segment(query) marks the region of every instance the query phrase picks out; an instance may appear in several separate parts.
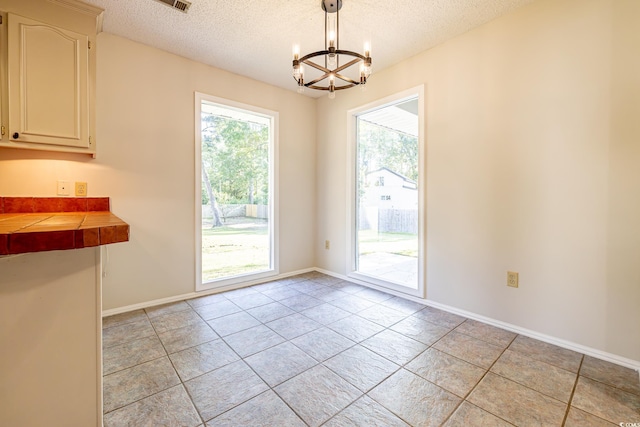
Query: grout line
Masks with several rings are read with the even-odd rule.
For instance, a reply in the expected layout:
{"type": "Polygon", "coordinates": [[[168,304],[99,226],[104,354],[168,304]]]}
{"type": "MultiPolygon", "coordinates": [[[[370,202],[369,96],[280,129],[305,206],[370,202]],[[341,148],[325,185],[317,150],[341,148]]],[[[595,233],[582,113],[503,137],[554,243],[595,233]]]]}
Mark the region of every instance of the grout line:
{"type": "MultiPolygon", "coordinates": [[[[164,353],[166,354],[157,357],[139,362],[138,362],[133,365],[118,369],[118,370],[104,374],[104,370],[103,369],[103,374],[102,376],[103,378],[123,371],[129,369],[151,362],[152,362],[165,357],[168,357],[168,354],[164,353]]],[[[147,338],[151,338],[149,337],[145,337],[147,338]]],[[[140,339],[146,339],[142,338],[140,339]]]]}
{"type": "MultiPolygon", "coordinates": [[[[583,376],[585,378],[589,380],[620,391],[621,392],[635,396],[640,397],[640,392],[635,392],[625,389],[621,387],[616,384],[612,384],[611,382],[606,382],[606,380],[593,378],[591,376],[585,375],[580,375],[580,371],[578,371],[579,376],[583,376]]],[[[585,355],[583,355],[583,357],[588,357],[585,355]]],[[[580,368],[583,367],[581,363],[580,368]]],[[[606,362],[609,363],[613,363],[611,362],[606,362]]],[[[631,368],[626,368],[629,369],[631,368]]]]}
{"type": "MultiPolygon", "coordinates": [[[[502,351],[500,354],[486,370],[482,376],[471,389],[462,399],[459,403],[444,421],[443,424],[447,422],[463,403],[467,401],[468,397],[476,390],[478,386],[489,373],[493,367],[506,351],[511,344],[518,337],[516,335],[502,351]]],[[[490,412],[483,408],[479,408],[486,412],[500,419],[504,419],[497,415],[490,412]]],[[[451,332],[458,328],[463,322],[458,325],[449,332],[451,332]]],[[[465,361],[469,364],[471,362],[465,361]]],[[[486,368],[480,367],[484,370],[486,368]]],[[[445,352],[443,353],[450,354],[445,352]]],[[[478,366],[473,364],[471,365],[478,366]]],[[[507,420],[503,420],[507,422],[507,420]]],[[[469,402],[468,403],[473,404],[469,402]]],[[[460,333],[462,332],[457,332],[460,333]]],[[[476,337],[471,337],[474,338],[476,337]]],[[[473,405],[476,406],[478,405],[473,405]]]]}
{"type": "Polygon", "coordinates": [[[278,398],[279,399],[299,418],[305,425],[309,427],[310,426],[296,410],[278,393],[277,392],[274,388],[270,388],[278,398]]]}
{"type": "MultiPolygon", "coordinates": [[[[581,376],[588,380],[617,390],[624,393],[640,397],[640,394],[634,393],[612,384],[581,374],[583,364],[585,359],[588,355],[582,355],[581,362],[577,372],[576,382],[572,391],[569,405],[571,406],[572,401],[576,390],[578,381],[581,376]]],[[[605,419],[599,415],[584,409],[576,407],[578,409],[588,414],[605,421],[611,423],[612,421],[605,419]]],[[[568,416],[568,411],[565,417],[565,421],[568,416]]]]}
{"type": "Polygon", "coordinates": [[[585,356],[583,354],[580,361],[580,364],[576,373],[576,377],[571,393],[570,397],[567,404],[567,408],[564,415],[561,426],[564,426],[568,417],[569,412],[571,408],[572,401],[575,393],[580,376],[580,373],[585,356]]]}
{"type": "Polygon", "coordinates": [[[412,426],[412,425],[409,421],[405,419],[399,414],[393,411],[385,406],[381,403],[376,400],[371,396],[369,396],[368,392],[364,394],[366,395],[366,396],[377,404],[379,405],[390,413],[394,415],[399,419],[406,423],[408,426],[412,426]]]}
{"type": "MultiPolygon", "coordinates": [[[[561,400],[556,397],[552,396],[541,391],[533,388],[530,386],[517,381],[513,379],[498,373],[492,372],[493,374],[513,383],[535,392],[549,398],[554,400],[562,404],[568,405],[570,403],[561,400]]],[[[555,368],[562,369],[553,365],[543,362],[537,360],[530,357],[526,354],[512,350],[511,351],[519,354],[524,357],[540,363],[545,363],[555,368]]],[[[576,374],[573,372],[564,370],[571,374],[576,374]]]]}
{"type": "MultiPolygon", "coordinates": [[[[118,408],[115,408],[107,412],[103,412],[103,416],[109,413],[126,407],[138,402],[156,395],[179,385],[184,389],[188,397],[198,416],[204,424],[204,422],[191,397],[181,377],[177,371],[160,337],[147,312],[143,308],[143,313],[151,325],[155,338],[159,341],[163,348],[165,355],[151,360],[151,361],[160,359],[166,357],[179,381],[179,383],[166,388],[128,403],[118,408]]],[[[148,362],[139,363],[129,368],[136,367],[148,362]]],[[[103,378],[108,375],[103,374],[103,378]]],[[[117,373],[125,370],[124,368],[117,373]]],[[[148,337],[144,337],[143,339],[148,337]]]]}

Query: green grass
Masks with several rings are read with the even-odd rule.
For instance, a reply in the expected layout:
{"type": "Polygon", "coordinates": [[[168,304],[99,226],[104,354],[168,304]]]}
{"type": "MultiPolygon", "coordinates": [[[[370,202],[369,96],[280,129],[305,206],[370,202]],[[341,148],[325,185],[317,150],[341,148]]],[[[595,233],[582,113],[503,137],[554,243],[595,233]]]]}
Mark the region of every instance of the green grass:
{"type": "Polygon", "coordinates": [[[365,255],[375,253],[388,253],[413,257],[418,257],[418,238],[416,234],[400,233],[379,233],[373,230],[360,230],[358,233],[359,249],[360,255],[365,255]]]}
{"type": "Polygon", "coordinates": [[[251,218],[229,218],[222,227],[210,228],[209,224],[203,224],[202,233],[202,279],[203,283],[222,278],[250,273],[269,269],[269,244],[268,225],[266,220],[251,218]]]}
{"type": "MultiPolygon", "coordinates": [[[[222,227],[211,228],[210,224],[204,223],[202,230],[202,279],[203,283],[218,279],[265,270],[269,268],[269,246],[268,225],[266,220],[241,217],[243,218],[229,218],[222,227]]],[[[380,233],[370,230],[362,230],[358,232],[360,255],[376,253],[388,253],[413,257],[418,257],[418,241],[416,235],[401,233],[380,233]]]]}

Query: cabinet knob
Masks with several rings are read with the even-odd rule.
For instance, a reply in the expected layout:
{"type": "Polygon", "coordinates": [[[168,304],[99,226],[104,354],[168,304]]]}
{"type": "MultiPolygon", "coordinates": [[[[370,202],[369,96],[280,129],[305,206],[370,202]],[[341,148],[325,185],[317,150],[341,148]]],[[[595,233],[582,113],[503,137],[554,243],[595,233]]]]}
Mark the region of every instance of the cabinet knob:
{"type": "Polygon", "coordinates": [[[19,137],[19,133],[17,132],[16,131],[13,135],[13,139],[18,139],[19,137]]]}

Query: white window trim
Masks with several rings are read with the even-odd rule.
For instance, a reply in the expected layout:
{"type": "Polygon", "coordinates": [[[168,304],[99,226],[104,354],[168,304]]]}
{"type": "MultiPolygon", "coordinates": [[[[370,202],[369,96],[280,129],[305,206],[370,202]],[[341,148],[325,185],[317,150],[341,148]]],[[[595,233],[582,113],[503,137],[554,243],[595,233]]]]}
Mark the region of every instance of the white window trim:
{"type": "Polygon", "coordinates": [[[195,92],[195,199],[195,285],[195,292],[227,287],[235,284],[267,278],[279,275],[279,238],[278,234],[279,226],[278,207],[279,147],[278,141],[279,137],[279,113],[277,112],[223,98],[205,94],[199,92],[195,92]],[[243,274],[209,282],[202,284],[202,262],[201,258],[202,244],[201,227],[202,219],[201,196],[202,187],[201,152],[201,106],[202,100],[221,105],[226,108],[244,110],[271,119],[270,134],[269,162],[271,166],[269,176],[269,227],[271,268],[260,272],[243,274]]]}
{"type": "Polygon", "coordinates": [[[347,130],[348,134],[347,153],[347,222],[346,226],[347,234],[346,238],[347,246],[347,276],[356,280],[420,298],[426,298],[426,181],[426,155],[424,117],[424,85],[420,85],[347,111],[347,130]],[[356,270],[356,200],[356,168],[355,163],[356,157],[356,116],[367,111],[395,104],[418,96],[418,145],[419,174],[418,179],[418,204],[419,208],[418,221],[419,246],[418,251],[418,288],[414,289],[367,275],[361,273],[356,270]]]}

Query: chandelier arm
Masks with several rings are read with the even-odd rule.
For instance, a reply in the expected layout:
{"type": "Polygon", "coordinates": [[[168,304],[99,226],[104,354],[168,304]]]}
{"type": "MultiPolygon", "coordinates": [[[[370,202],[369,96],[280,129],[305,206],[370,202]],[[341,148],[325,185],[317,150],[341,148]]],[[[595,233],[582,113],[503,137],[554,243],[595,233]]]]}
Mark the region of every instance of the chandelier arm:
{"type": "Polygon", "coordinates": [[[359,58],[362,60],[365,60],[366,58],[365,56],[356,52],[347,50],[342,50],[338,49],[335,51],[337,55],[338,54],[347,55],[359,58]]]}
{"type": "MultiPolygon", "coordinates": [[[[334,76],[344,81],[353,85],[361,84],[358,82],[346,76],[334,72],[334,76]]],[[[304,86],[311,87],[317,83],[329,77],[328,73],[323,75],[307,83],[306,82],[304,86]]]]}
{"type": "MultiPolygon", "coordinates": [[[[337,49],[335,53],[339,55],[346,55],[359,58],[361,60],[365,60],[368,58],[363,55],[353,51],[337,49]]],[[[321,50],[323,51],[318,51],[310,53],[304,56],[299,59],[300,62],[305,62],[309,59],[318,56],[328,55],[330,52],[327,50],[321,50]]]]}
{"type": "Polygon", "coordinates": [[[310,87],[314,84],[327,78],[330,73],[334,73],[338,77],[345,81],[354,82],[354,81],[338,74],[337,73],[354,65],[362,60],[363,56],[349,51],[342,51],[344,55],[350,55],[357,56],[357,58],[339,67],[332,71],[312,61],[306,60],[305,58],[317,56],[321,56],[321,52],[317,52],[304,56],[300,61],[325,73],[325,74],[311,82],[310,82],[304,86],[310,87]]]}
{"type": "Polygon", "coordinates": [[[326,50],[321,50],[323,51],[318,51],[310,53],[304,56],[299,59],[300,62],[305,62],[309,59],[314,57],[324,55],[328,55],[330,51],[326,50]]]}
{"type": "Polygon", "coordinates": [[[355,82],[348,85],[338,86],[335,87],[334,90],[341,90],[350,88],[356,86],[360,84],[359,82],[355,82]]]}
{"type": "Polygon", "coordinates": [[[346,69],[356,64],[362,60],[358,58],[357,58],[339,67],[332,71],[334,74],[346,69]]]}
{"type": "Polygon", "coordinates": [[[310,87],[323,80],[327,78],[328,78],[328,74],[324,74],[324,75],[314,80],[304,84],[306,85],[304,86],[310,87]]]}
{"type": "Polygon", "coordinates": [[[354,84],[360,84],[360,83],[346,76],[340,75],[342,74],[334,73],[335,77],[340,79],[348,83],[354,84]]]}
{"type": "MultiPolygon", "coordinates": [[[[350,84],[348,86],[342,85],[344,86],[335,86],[336,91],[337,90],[355,86],[361,83],[346,76],[334,72],[335,77],[340,79],[345,82],[350,84]]],[[[324,75],[314,80],[304,84],[307,87],[314,89],[318,89],[319,87],[314,85],[317,83],[328,78],[328,74],[324,74],[324,75]]],[[[323,89],[329,90],[328,87],[323,89]]]]}
{"type": "Polygon", "coordinates": [[[327,68],[315,63],[312,61],[308,61],[304,60],[306,61],[300,61],[303,62],[305,64],[317,69],[327,74],[332,73],[330,72],[332,71],[327,68]]]}
{"type": "MultiPolygon", "coordinates": [[[[352,83],[352,84],[340,86],[335,86],[334,91],[346,89],[356,86],[360,83],[352,83]]],[[[330,87],[314,86],[316,85],[310,86],[305,86],[311,89],[327,91],[331,90],[328,88],[330,87]]]]}

